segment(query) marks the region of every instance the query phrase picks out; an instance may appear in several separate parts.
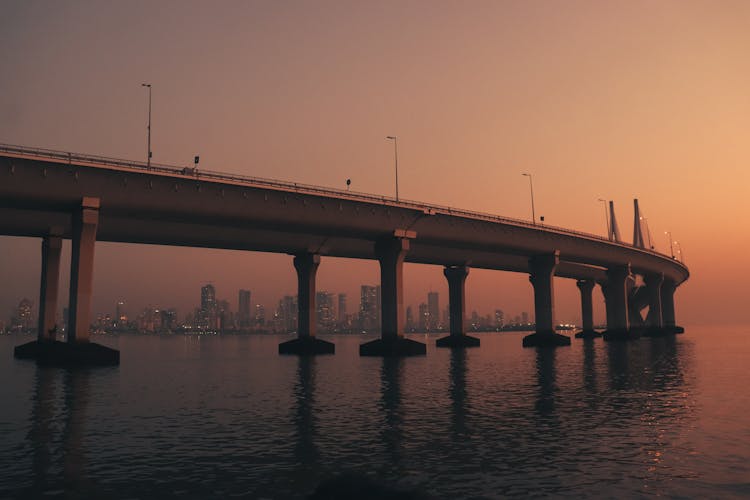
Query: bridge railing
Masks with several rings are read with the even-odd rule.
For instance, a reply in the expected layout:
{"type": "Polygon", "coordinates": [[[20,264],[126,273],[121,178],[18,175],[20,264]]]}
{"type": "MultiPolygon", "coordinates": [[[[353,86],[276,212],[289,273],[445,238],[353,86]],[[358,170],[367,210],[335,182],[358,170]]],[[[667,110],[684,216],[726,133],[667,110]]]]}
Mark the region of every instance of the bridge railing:
{"type": "Polygon", "coordinates": [[[653,250],[636,247],[625,242],[614,242],[600,235],[549,225],[537,224],[524,220],[416,201],[346,190],[237,174],[232,174],[189,167],[182,167],[174,165],[155,163],[149,165],[145,162],[39,148],[0,144],[0,152],[7,153],[15,156],[48,159],[52,159],[70,164],[79,164],[97,166],[111,166],[152,173],[163,173],[196,179],[236,182],[249,185],[278,188],[305,194],[319,194],[357,201],[384,204],[420,210],[430,214],[440,213],[493,222],[497,222],[589,238],[613,244],[634,248],[661,256],[669,257],[667,254],[653,250]]]}

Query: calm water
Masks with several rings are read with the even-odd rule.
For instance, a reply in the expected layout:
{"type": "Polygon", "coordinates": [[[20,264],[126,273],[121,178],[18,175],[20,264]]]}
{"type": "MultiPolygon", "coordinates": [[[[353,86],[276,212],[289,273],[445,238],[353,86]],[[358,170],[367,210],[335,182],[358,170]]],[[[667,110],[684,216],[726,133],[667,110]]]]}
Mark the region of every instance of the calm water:
{"type": "Polygon", "coordinates": [[[358,475],[403,489],[415,489],[438,498],[488,498],[512,496],[629,497],[660,495],[671,497],[750,497],[750,329],[691,329],[673,339],[643,339],[625,344],[574,340],[572,347],[539,352],[521,347],[521,333],[481,334],[482,347],[461,352],[434,348],[435,336],[412,336],[428,343],[428,356],[401,360],[358,357],[358,345],[371,337],[324,337],[337,343],[337,355],[313,358],[280,357],[276,350],[281,336],[167,337],[99,337],[95,340],[121,349],[121,367],[81,371],[39,368],[32,362],[13,360],[11,348],[29,338],[0,336],[0,497],[137,498],[301,498],[312,492],[321,481],[341,473],[358,475]]]}

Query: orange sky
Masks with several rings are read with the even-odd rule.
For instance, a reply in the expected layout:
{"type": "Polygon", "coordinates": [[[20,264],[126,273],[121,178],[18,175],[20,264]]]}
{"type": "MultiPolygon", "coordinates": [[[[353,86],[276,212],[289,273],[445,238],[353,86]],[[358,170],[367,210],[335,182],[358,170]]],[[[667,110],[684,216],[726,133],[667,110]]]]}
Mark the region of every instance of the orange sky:
{"type": "MultiPolygon", "coordinates": [[[[523,218],[530,215],[528,183],[520,172],[533,173],[537,212],[550,224],[604,234],[604,214],[599,198],[614,199],[623,237],[632,236],[632,199],[638,197],[658,247],[665,251],[668,229],[683,248],[693,276],[677,293],[678,323],[744,323],[750,267],[743,258],[749,245],[750,181],[750,3],[746,2],[235,2],[33,2],[5,0],[0,18],[0,142],[140,159],[145,158],[146,95],[141,82],[153,84],[153,161],[186,165],[198,153],[204,168],[343,188],[347,177],[358,192],[393,194],[393,145],[384,136],[399,135],[400,197],[523,218]]],[[[135,310],[146,304],[177,306],[182,314],[198,302],[200,285],[213,279],[220,296],[236,303],[237,288],[248,287],[270,309],[281,294],[294,292],[295,280],[290,256],[103,244],[97,248],[94,311],[112,312],[114,300],[124,296],[135,310]]],[[[37,299],[39,242],[1,237],[0,242],[0,319],[25,295],[37,299]]],[[[467,307],[485,313],[498,306],[511,315],[531,309],[532,291],[525,276],[475,270],[469,277],[467,307]]],[[[377,263],[324,258],[318,288],[350,293],[350,310],[356,307],[359,283],[377,283],[377,263]]],[[[431,288],[439,291],[444,305],[448,292],[439,267],[409,265],[406,272],[407,303],[417,305],[431,288]]],[[[574,283],[558,279],[558,321],[576,320],[580,314],[574,283]]]]}

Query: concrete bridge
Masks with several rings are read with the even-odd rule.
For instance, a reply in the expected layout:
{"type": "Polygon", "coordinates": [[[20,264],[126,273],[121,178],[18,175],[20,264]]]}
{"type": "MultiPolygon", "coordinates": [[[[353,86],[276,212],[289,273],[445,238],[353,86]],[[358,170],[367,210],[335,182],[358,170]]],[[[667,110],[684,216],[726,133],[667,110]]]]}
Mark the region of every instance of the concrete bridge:
{"type": "Polygon", "coordinates": [[[299,317],[298,339],[279,345],[280,353],[332,353],[334,345],[315,338],[315,275],[322,256],[374,259],[380,263],[382,299],[382,338],[361,346],[361,355],[425,354],[425,345],[404,338],[403,262],[444,265],[449,288],[450,336],[438,340],[438,346],[477,346],[480,341],[464,334],[464,285],[471,267],[528,273],[534,290],[536,332],[523,339],[524,346],[567,345],[571,339],[555,333],[553,277],[575,279],[581,292],[583,329],[577,336],[593,336],[592,290],[598,283],[604,291],[607,321],[606,339],[631,339],[643,334],[655,335],[675,333],[674,292],[689,276],[687,266],[673,258],[644,247],[642,234],[637,230],[632,244],[590,234],[491,215],[347,191],[163,165],[0,144],[0,234],[42,238],[42,263],[38,341],[18,348],[16,356],[87,357],[86,352],[104,347],[89,343],[89,334],[95,243],[101,241],[201,247],[290,253],[298,276],[299,317]],[[72,239],[69,333],[66,348],[54,341],[61,245],[63,238],[72,239]],[[649,306],[645,320],[640,312],[649,306]]]}

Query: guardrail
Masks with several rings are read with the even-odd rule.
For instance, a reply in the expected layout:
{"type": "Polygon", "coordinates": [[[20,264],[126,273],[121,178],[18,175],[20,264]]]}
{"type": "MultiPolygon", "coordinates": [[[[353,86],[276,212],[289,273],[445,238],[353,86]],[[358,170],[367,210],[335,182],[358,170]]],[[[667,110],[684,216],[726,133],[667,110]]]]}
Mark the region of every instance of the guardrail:
{"type": "Polygon", "coordinates": [[[346,199],[415,209],[434,214],[441,213],[475,219],[509,224],[564,234],[584,237],[626,247],[669,258],[669,255],[653,250],[638,247],[622,242],[615,242],[598,235],[556,226],[536,224],[523,220],[444,206],[365,193],[251,176],[246,176],[172,165],[155,163],[148,164],[144,162],[39,148],[0,144],[0,151],[14,156],[57,160],[73,165],[112,166],[151,173],[164,173],[188,178],[235,182],[249,185],[284,189],[306,194],[318,194],[346,199]]]}

